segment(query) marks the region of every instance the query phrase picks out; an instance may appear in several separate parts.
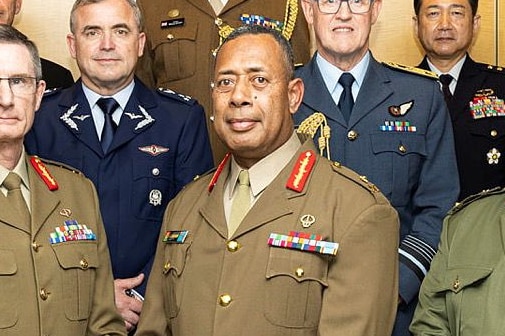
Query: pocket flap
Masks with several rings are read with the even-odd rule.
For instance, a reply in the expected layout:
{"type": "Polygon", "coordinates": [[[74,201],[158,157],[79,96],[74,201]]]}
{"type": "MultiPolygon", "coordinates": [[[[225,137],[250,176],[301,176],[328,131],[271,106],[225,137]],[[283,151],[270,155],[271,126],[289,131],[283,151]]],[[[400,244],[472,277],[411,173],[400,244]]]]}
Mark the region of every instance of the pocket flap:
{"type": "Polygon", "coordinates": [[[65,242],[51,245],[58,261],[61,267],[65,269],[79,268],[84,270],[90,268],[98,268],[99,264],[99,260],[97,250],[97,245],[95,241],[76,241],[74,242],[65,242]]]}
{"type": "Polygon", "coordinates": [[[427,155],[426,144],[424,135],[410,132],[384,132],[382,133],[377,133],[371,134],[371,144],[373,152],[377,154],[384,152],[394,152],[401,155],[406,155],[410,153],[416,153],[425,156],[427,155]]]}
{"type": "Polygon", "coordinates": [[[10,250],[0,250],[0,275],[12,275],[16,273],[17,271],[17,266],[14,253],[10,250]]]}
{"type": "Polygon", "coordinates": [[[493,268],[477,267],[467,266],[469,267],[464,267],[452,268],[447,270],[445,275],[443,284],[441,284],[439,288],[436,288],[436,292],[440,292],[451,291],[457,293],[469,286],[471,286],[485,279],[493,272],[493,268]]]}

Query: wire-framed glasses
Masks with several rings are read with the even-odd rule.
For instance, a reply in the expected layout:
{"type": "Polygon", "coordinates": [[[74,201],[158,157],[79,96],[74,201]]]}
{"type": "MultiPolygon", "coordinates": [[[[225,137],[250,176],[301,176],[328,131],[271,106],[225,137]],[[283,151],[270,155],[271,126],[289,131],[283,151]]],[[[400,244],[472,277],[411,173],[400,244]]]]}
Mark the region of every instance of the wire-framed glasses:
{"type": "Polygon", "coordinates": [[[354,14],[362,14],[366,13],[370,10],[373,0],[317,0],[319,9],[323,13],[330,14],[334,14],[338,12],[343,2],[347,2],[350,11],[354,14]]]}

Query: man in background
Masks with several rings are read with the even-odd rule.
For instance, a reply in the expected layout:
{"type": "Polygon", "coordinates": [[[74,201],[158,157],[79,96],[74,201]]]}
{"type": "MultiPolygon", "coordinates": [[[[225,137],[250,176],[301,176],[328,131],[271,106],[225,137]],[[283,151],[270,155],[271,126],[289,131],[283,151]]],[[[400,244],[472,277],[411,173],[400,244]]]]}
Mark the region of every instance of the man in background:
{"type": "Polygon", "coordinates": [[[381,64],[374,59],[369,48],[369,37],[371,29],[377,20],[382,4],[382,0],[340,1],[325,1],[309,0],[301,2],[308,22],[314,26],[317,52],[309,64],[297,70],[297,75],[304,81],[306,88],[302,104],[294,117],[301,130],[310,121],[321,121],[322,132],[317,131],[322,140],[314,139],[332,159],[354,170],[378,186],[398,212],[400,218],[399,279],[398,310],[393,335],[402,336],[408,335],[408,328],[416,305],[419,288],[437,248],[444,216],[453,205],[459,192],[456,161],[450,120],[438,83],[423,71],[393,64],[381,64]]]}
{"type": "MultiPolygon", "coordinates": [[[[145,18],[147,39],[145,54],[137,68],[137,74],[148,86],[169,88],[194,97],[203,105],[208,119],[212,117],[212,106],[210,85],[215,53],[222,40],[234,29],[245,24],[263,25],[280,31],[291,43],[294,49],[296,63],[304,63],[310,59],[310,46],[309,29],[303,18],[298,0],[137,0],[145,18]]],[[[221,161],[227,150],[209,123],[208,129],[216,165],[221,161]]]]}
{"type": "Polygon", "coordinates": [[[479,0],[414,0],[415,17],[413,18],[415,31],[426,54],[419,67],[435,72],[439,77],[452,120],[461,190],[459,196],[460,200],[486,189],[505,185],[505,105],[503,100],[505,96],[505,72],[503,68],[475,62],[470,56],[468,51],[479,29],[481,17],[477,13],[479,0]]]}
{"type": "Polygon", "coordinates": [[[138,57],[142,55],[145,38],[142,28],[142,17],[134,0],[76,0],[70,15],[71,34],[66,37],[70,53],[76,60],[82,77],[69,89],[47,93],[36,118],[33,129],[26,141],[29,152],[66,163],[80,170],[93,181],[97,189],[111,256],[116,292],[116,303],[130,331],[137,324],[142,302],[136,298],[142,299],[156,249],[156,242],[166,204],[194,177],[207,171],[213,166],[204,113],[202,107],[189,97],[170,91],[151,91],[133,76],[138,57]]]}
{"type": "MultiPolygon", "coordinates": [[[[71,86],[74,82],[71,72],[67,69],[53,62],[41,57],[42,73],[43,78],[46,83],[46,89],[61,88],[65,88],[71,86]]],[[[0,0],[0,24],[13,25],[14,17],[21,11],[22,0],[0,0]]]]}

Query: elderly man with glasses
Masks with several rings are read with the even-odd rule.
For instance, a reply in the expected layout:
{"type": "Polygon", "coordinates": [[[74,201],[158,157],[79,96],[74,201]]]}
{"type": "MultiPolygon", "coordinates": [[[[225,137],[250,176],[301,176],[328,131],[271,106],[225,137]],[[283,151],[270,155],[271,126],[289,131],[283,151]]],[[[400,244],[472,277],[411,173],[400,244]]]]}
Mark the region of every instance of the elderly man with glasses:
{"type": "Polygon", "coordinates": [[[302,5],[306,20],[314,27],[317,50],[311,62],[297,71],[297,76],[303,79],[305,86],[305,94],[301,105],[294,117],[300,131],[309,131],[319,145],[322,153],[359,173],[378,186],[400,215],[399,280],[398,307],[396,324],[392,335],[408,335],[408,328],[417,300],[419,288],[437,248],[444,215],[452,207],[458,195],[459,186],[451,124],[444,100],[434,74],[427,71],[389,63],[378,63],[369,49],[369,37],[371,29],[377,20],[382,4],[382,0],[357,0],[351,1],[331,0],[303,0],[302,5]]]}

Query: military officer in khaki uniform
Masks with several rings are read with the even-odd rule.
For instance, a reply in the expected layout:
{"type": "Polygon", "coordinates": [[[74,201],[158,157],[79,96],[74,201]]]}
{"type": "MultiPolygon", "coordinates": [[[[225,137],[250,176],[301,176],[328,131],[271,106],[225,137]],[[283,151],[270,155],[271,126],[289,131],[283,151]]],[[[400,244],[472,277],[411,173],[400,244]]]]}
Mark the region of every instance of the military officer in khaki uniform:
{"type": "Polygon", "coordinates": [[[45,163],[39,158],[26,155],[23,146],[23,138],[32,125],[35,111],[39,107],[45,87],[41,72],[40,60],[35,45],[19,32],[9,25],[0,25],[0,193],[0,324],[0,335],[126,335],[125,324],[115,309],[113,281],[106,238],[100,214],[97,196],[92,183],[81,174],[53,163],[45,163]]]}
{"type": "MultiPolygon", "coordinates": [[[[296,63],[304,63],[310,59],[310,46],[308,26],[304,19],[298,0],[137,0],[139,6],[144,14],[147,38],[146,49],[142,60],[137,67],[137,74],[144,83],[154,87],[165,87],[194,97],[203,105],[209,118],[212,114],[212,108],[210,83],[215,51],[223,37],[236,27],[245,24],[259,24],[280,30],[290,41],[294,49],[296,63]]],[[[227,151],[208,122],[209,134],[216,164],[222,159],[227,151]]]]}
{"type": "Polygon", "coordinates": [[[231,150],[213,175],[206,176],[189,185],[170,203],[165,216],[137,335],[172,335],[176,336],[223,335],[298,335],[386,335],[391,332],[395,315],[398,288],[397,257],[399,227],[397,214],[377,188],[346,168],[317,155],[311,138],[303,143],[293,131],[292,114],[297,110],[303,95],[303,81],[293,78],[292,52],[287,41],[274,31],[258,26],[247,26],[235,30],[223,44],[217,55],[213,88],[216,132],[231,150]]]}

